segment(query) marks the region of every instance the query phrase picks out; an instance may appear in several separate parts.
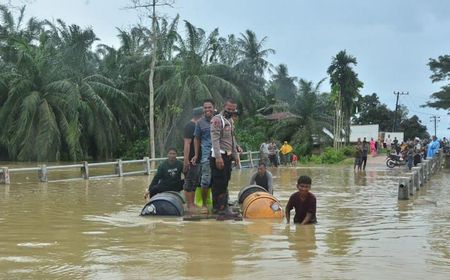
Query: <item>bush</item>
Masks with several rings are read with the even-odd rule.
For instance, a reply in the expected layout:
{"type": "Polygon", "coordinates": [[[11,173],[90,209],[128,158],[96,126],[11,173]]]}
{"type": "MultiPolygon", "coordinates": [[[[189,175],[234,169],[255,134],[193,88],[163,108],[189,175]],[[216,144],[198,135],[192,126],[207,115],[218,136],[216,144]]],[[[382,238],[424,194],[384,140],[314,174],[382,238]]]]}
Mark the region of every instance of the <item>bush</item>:
{"type": "Polygon", "coordinates": [[[324,163],[331,164],[336,163],[341,161],[346,158],[345,157],[343,149],[337,150],[337,151],[330,147],[327,147],[321,155],[321,162],[324,163]]]}
{"type": "Polygon", "coordinates": [[[352,146],[345,146],[340,150],[342,151],[344,156],[349,157],[353,157],[354,155],[354,147],[352,146]]]}

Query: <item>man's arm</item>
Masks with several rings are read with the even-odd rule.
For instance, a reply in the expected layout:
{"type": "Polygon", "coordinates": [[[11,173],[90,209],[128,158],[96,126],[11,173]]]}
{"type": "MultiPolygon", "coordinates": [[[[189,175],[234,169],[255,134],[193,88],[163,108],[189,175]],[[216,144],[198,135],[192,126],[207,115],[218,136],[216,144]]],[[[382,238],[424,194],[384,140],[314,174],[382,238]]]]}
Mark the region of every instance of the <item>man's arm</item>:
{"type": "Polygon", "coordinates": [[[292,196],[290,197],[285,209],[285,215],[287,224],[291,223],[290,222],[290,211],[291,211],[293,207],[292,206],[292,196]]]}
{"type": "Polygon", "coordinates": [[[197,161],[198,158],[202,156],[200,154],[199,156],[200,148],[200,139],[197,137],[195,137],[194,140],[194,156],[191,161],[192,164],[195,165],[197,161]]]}
{"type": "Polygon", "coordinates": [[[183,160],[183,173],[185,173],[188,171],[189,167],[189,161],[190,147],[192,140],[191,138],[184,138],[184,144],[183,155],[184,153],[183,160]]]}
{"type": "Polygon", "coordinates": [[[301,224],[302,225],[308,224],[311,220],[312,216],[312,213],[308,212],[307,213],[301,224]]]}
{"type": "Polygon", "coordinates": [[[212,118],[210,132],[213,151],[214,154],[216,167],[220,170],[224,168],[224,165],[222,157],[220,151],[220,139],[222,127],[221,119],[216,116],[212,118]]]}

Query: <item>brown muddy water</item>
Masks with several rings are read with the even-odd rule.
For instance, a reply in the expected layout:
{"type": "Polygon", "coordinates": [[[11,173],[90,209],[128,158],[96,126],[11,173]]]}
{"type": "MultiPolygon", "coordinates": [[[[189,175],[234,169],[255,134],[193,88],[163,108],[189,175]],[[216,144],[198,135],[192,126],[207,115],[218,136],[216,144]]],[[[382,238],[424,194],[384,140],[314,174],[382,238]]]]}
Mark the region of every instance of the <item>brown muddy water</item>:
{"type": "MultiPolygon", "coordinates": [[[[307,174],[313,178],[312,191],[318,199],[318,224],[305,226],[287,225],[285,221],[271,220],[220,221],[210,220],[184,222],[181,218],[139,217],[139,213],[144,204],[143,194],[152,176],[140,176],[84,181],[37,183],[34,175],[12,175],[12,185],[0,185],[0,279],[403,279],[450,279],[450,171],[440,171],[410,201],[397,201],[397,193],[399,169],[389,170],[380,165],[371,165],[364,173],[356,173],[349,167],[343,166],[271,169],[274,176],[274,195],[285,205],[290,194],[295,191],[295,182],[299,175],[307,174]]],[[[256,169],[233,170],[230,198],[235,200],[241,187],[246,186],[251,175],[256,169]]],[[[53,172],[49,177],[65,177],[53,172]]]]}

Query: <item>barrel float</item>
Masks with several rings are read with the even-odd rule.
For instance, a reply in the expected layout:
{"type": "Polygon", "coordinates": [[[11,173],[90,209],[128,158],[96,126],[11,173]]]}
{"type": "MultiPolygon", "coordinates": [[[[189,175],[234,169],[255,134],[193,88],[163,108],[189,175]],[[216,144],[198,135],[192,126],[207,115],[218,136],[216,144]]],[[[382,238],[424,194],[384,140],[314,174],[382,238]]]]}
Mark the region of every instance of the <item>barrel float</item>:
{"type": "Polygon", "coordinates": [[[243,216],[250,219],[255,218],[268,218],[279,219],[283,218],[283,212],[279,201],[275,197],[270,194],[266,192],[256,192],[251,194],[245,199],[242,207],[243,211],[243,216]]]}
{"type": "Polygon", "coordinates": [[[268,191],[264,188],[258,185],[249,185],[241,189],[238,195],[238,200],[239,204],[242,204],[247,197],[252,194],[256,192],[266,192],[268,191]]]}
{"type": "Polygon", "coordinates": [[[155,215],[162,216],[184,216],[184,209],[183,205],[184,201],[182,196],[177,192],[162,192],[164,193],[159,193],[152,197],[149,202],[145,205],[141,211],[141,216],[155,215]]]}

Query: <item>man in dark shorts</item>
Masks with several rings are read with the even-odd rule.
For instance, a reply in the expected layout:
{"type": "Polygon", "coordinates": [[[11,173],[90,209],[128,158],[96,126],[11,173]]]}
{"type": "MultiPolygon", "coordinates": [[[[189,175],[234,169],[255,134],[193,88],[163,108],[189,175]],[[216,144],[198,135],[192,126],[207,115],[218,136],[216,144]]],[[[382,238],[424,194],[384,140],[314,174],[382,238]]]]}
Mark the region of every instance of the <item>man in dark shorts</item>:
{"type": "Polygon", "coordinates": [[[285,213],[287,224],[291,223],[290,222],[290,211],[294,208],[295,210],[294,223],[298,223],[302,225],[308,224],[312,224],[317,223],[316,214],[316,197],[310,192],[311,186],[311,178],[308,176],[300,176],[297,182],[297,187],[298,191],[294,193],[290,196],[289,200],[286,206],[285,213]]]}
{"type": "Polygon", "coordinates": [[[193,162],[192,160],[195,154],[194,139],[194,133],[197,122],[202,116],[203,112],[203,107],[198,107],[193,109],[193,116],[191,120],[185,125],[184,130],[184,137],[183,135],[184,148],[183,173],[186,174],[185,181],[183,186],[188,212],[191,213],[197,208],[194,203],[195,195],[195,190],[199,183],[199,168],[200,170],[199,162],[196,158],[193,162]]]}
{"type": "Polygon", "coordinates": [[[162,162],[158,167],[157,172],[153,178],[148,188],[148,191],[144,194],[144,198],[150,198],[159,193],[167,191],[182,191],[184,182],[181,178],[183,167],[183,163],[176,159],[177,155],[177,151],[173,148],[169,148],[167,155],[168,159],[162,162]]]}

